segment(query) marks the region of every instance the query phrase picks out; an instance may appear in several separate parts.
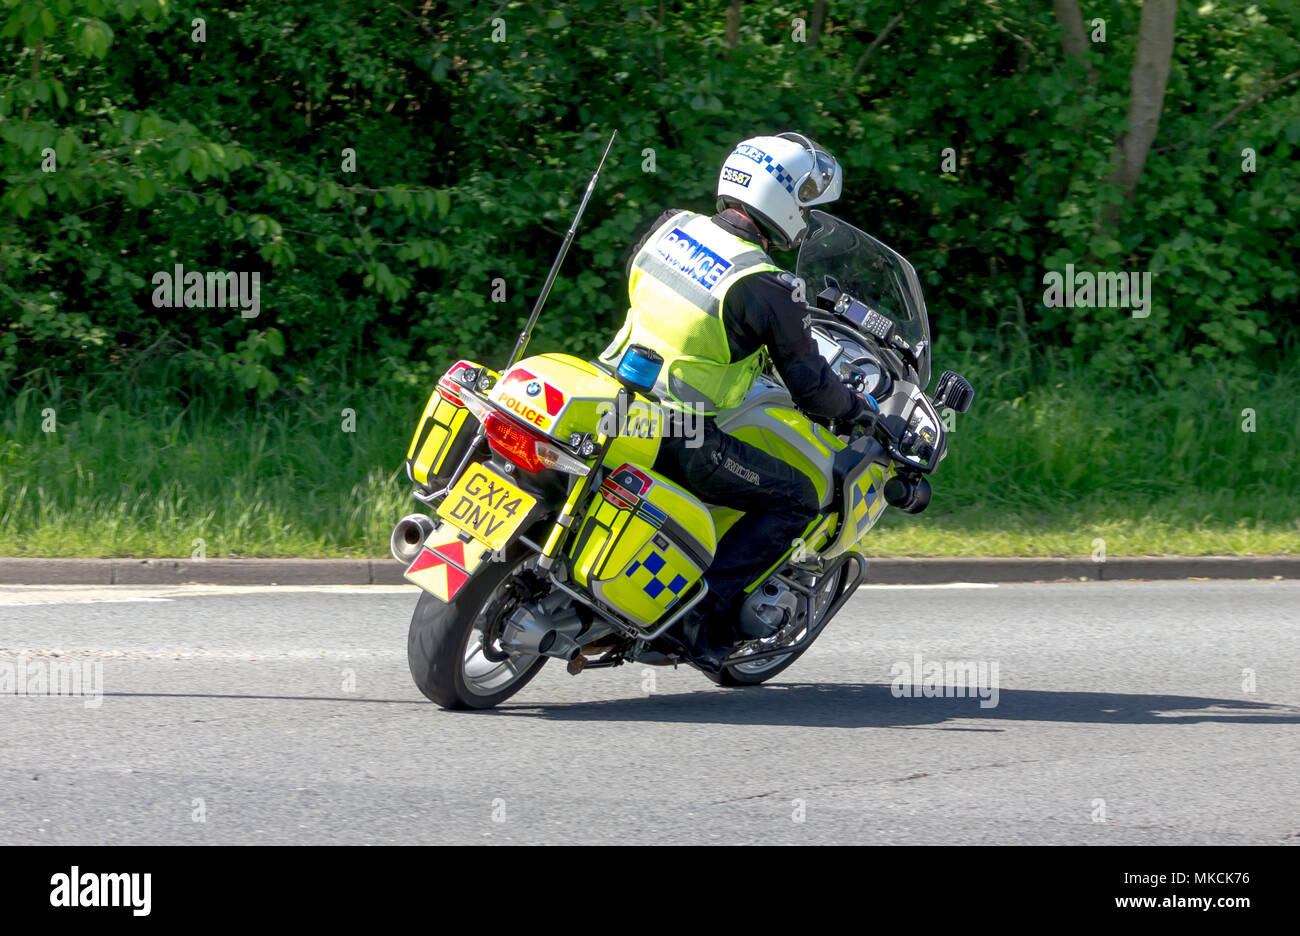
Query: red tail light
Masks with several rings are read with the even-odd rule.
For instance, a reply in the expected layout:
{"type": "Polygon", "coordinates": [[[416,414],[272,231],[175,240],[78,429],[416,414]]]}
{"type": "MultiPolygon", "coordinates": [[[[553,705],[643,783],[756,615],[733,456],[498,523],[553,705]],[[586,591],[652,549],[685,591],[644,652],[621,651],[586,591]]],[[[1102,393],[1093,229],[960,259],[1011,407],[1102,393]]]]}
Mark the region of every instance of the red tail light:
{"type": "Polygon", "coordinates": [[[494,450],[518,466],[530,472],[536,472],[547,467],[538,454],[536,447],[539,442],[546,442],[545,438],[526,429],[501,413],[491,412],[483,424],[489,443],[494,450]]]}

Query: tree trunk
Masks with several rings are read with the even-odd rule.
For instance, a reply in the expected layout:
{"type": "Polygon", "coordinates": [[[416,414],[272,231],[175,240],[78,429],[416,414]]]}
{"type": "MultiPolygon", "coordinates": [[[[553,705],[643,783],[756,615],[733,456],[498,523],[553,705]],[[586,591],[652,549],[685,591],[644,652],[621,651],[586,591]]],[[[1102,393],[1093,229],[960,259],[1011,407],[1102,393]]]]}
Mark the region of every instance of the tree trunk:
{"type": "Polygon", "coordinates": [[[808,45],[810,50],[815,49],[820,37],[823,27],[825,15],[827,7],[827,0],[816,0],[810,25],[808,45]]]}
{"type": "MultiPolygon", "coordinates": [[[[1130,97],[1128,111],[1129,130],[1117,140],[1113,161],[1115,166],[1108,180],[1121,186],[1127,200],[1132,200],[1158,127],[1167,80],[1171,68],[1177,0],[1144,0],[1141,16],[1137,50],[1130,78],[1130,97]]],[[[1109,224],[1118,220],[1121,206],[1111,205],[1106,208],[1105,219],[1109,224]]]]}
{"type": "Polygon", "coordinates": [[[739,39],[740,12],[741,0],[731,0],[727,13],[726,22],[726,44],[728,49],[734,50],[738,47],[739,39]]]}
{"type": "Polygon", "coordinates": [[[1095,83],[1097,75],[1096,70],[1087,57],[1089,42],[1078,0],[1052,0],[1056,18],[1063,30],[1062,43],[1067,57],[1076,59],[1083,64],[1087,72],[1089,83],[1095,83]]]}
{"type": "Polygon", "coordinates": [[[857,62],[852,72],[848,83],[845,88],[854,81],[867,63],[876,49],[903,19],[907,8],[893,16],[883,29],[869,45],[857,62]]]}

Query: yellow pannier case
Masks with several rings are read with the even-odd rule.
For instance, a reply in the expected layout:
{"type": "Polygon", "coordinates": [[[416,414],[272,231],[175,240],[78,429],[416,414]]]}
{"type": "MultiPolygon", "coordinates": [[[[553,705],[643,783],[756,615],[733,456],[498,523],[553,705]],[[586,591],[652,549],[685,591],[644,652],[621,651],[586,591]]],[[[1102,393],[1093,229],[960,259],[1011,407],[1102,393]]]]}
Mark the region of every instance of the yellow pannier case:
{"type": "MultiPolygon", "coordinates": [[[[461,383],[456,379],[460,371],[480,366],[462,359],[453,365],[437,383],[424,409],[406,456],[407,474],[414,482],[435,490],[446,486],[479,429],[479,422],[464,405],[460,396],[461,383]]],[[[495,377],[495,372],[485,372],[495,377]]]]}
{"type": "Polygon", "coordinates": [[[712,518],[702,503],[682,488],[652,470],[625,463],[610,472],[588,512],[571,551],[574,579],[600,601],[614,608],[647,630],[686,597],[711,563],[717,546],[712,518]]]}

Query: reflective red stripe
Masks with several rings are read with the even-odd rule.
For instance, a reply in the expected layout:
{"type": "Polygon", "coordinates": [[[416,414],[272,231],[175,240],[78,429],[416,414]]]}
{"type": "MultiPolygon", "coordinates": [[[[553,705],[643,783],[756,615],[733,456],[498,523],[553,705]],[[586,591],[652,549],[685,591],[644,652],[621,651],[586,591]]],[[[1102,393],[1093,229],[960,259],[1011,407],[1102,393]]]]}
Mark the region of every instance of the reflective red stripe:
{"type": "Polygon", "coordinates": [[[564,403],[564,396],[562,392],[549,384],[544,384],[545,400],[545,406],[548,414],[552,416],[557,415],[564,403]]]}

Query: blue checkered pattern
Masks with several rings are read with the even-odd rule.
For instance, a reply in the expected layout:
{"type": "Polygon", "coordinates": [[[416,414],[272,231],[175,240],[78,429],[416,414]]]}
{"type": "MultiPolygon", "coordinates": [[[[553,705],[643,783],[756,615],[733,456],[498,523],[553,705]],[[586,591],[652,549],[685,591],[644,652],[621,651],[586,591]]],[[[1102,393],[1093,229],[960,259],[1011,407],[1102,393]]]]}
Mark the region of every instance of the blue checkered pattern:
{"type": "Polygon", "coordinates": [[[869,482],[868,490],[864,493],[860,487],[860,482],[854,485],[851,512],[852,519],[859,531],[869,521],[871,514],[870,509],[876,498],[877,492],[874,483],[869,482]]]}
{"type": "Polygon", "coordinates": [[[774,175],[778,183],[784,184],[788,192],[792,193],[794,188],[793,184],[794,180],[793,176],[788,173],[781,164],[775,162],[770,155],[764,154],[762,162],[769,173],[774,175]]]}
{"type": "Polygon", "coordinates": [[[643,568],[651,577],[643,586],[643,590],[651,599],[661,600],[660,596],[666,589],[671,595],[671,601],[675,601],[681,591],[687,585],[687,578],[675,573],[669,582],[660,578],[660,572],[666,567],[666,561],[663,556],[651,549],[643,559],[632,563],[625,573],[629,578],[643,568]]]}

